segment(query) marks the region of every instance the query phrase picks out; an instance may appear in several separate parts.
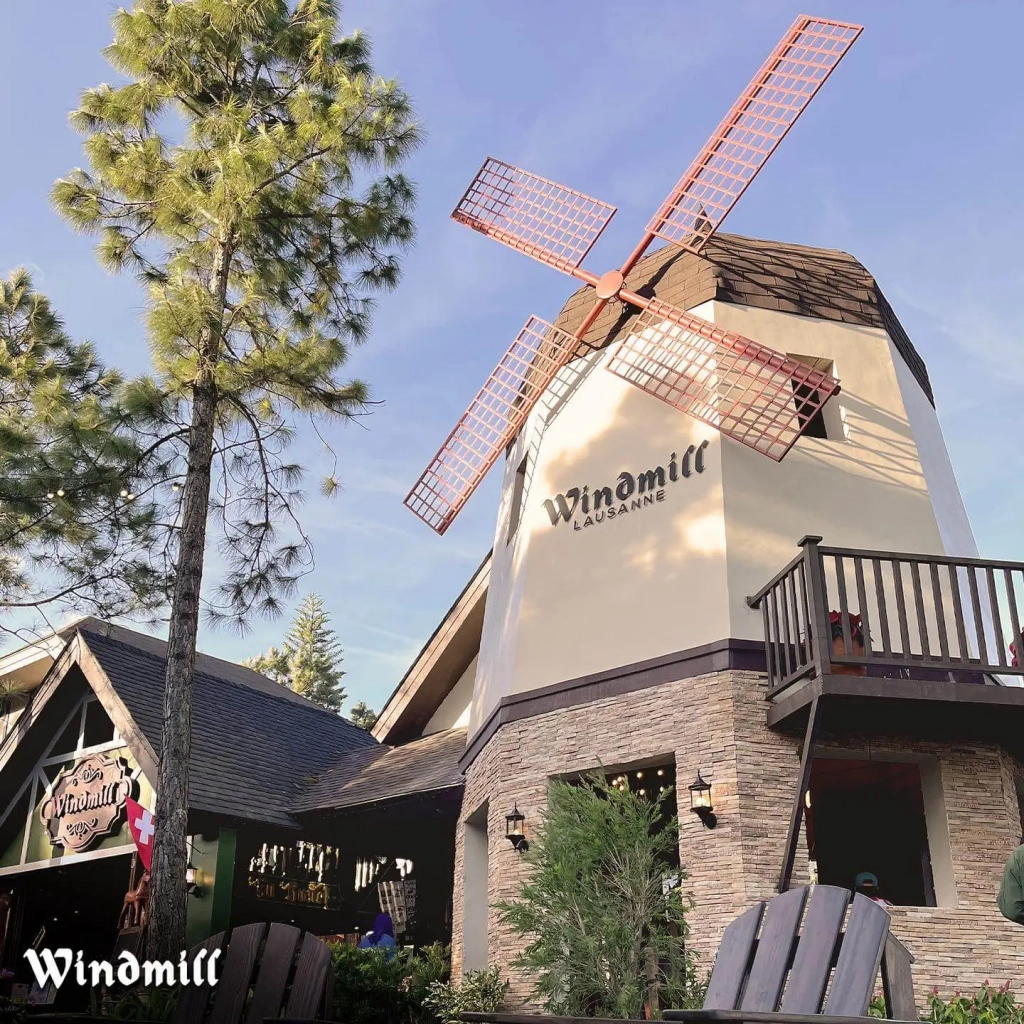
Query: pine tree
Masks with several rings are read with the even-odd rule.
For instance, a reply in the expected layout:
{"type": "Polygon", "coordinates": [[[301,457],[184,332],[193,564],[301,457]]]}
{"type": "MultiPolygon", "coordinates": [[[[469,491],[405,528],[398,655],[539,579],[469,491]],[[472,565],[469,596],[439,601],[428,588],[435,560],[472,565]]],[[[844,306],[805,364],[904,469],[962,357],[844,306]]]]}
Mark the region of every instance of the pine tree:
{"type": "Polygon", "coordinates": [[[322,597],[311,593],[302,602],[280,648],[272,647],[267,653],[248,660],[243,663],[327,709],[340,712],[346,695],[340,681],[345,674],[341,669],[342,651],[335,632],[330,625],[330,615],[325,609],[322,597]]]}
{"type": "Polygon", "coordinates": [[[151,610],[166,600],[165,578],[161,570],[158,521],[159,493],[167,488],[164,465],[136,429],[131,388],[125,386],[119,375],[101,365],[91,345],[72,341],[45,296],[35,290],[28,272],[16,270],[0,283],[0,629],[33,632],[32,613],[46,620],[56,612],[72,609],[108,617],[151,610]]]}
{"type": "MultiPolygon", "coordinates": [[[[151,891],[148,957],[174,960],[184,944],[187,799],[192,684],[209,516],[220,530],[224,577],[209,612],[244,627],[253,613],[275,614],[309,563],[309,545],[296,514],[303,468],[284,458],[297,416],[340,421],[365,411],[367,387],[338,377],[352,344],[366,337],[372,309],[371,291],[394,287],[399,277],[398,250],[412,239],[413,188],[397,169],[419,139],[406,97],[396,83],[373,77],[367,41],[358,34],[339,39],[337,5],[331,0],[139,0],[113,16],[115,38],[105,55],[127,84],[87,90],[71,123],[85,134],[89,171],[77,170],[55,186],[54,201],[74,228],[99,234],[98,258],[112,271],[133,270],[148,288],[147,321],[156,387],[166,398],[165,416],[189,432],[179,461],[184,478],[175,520],[175,583],[171,604],[151,891]]],[[[331,494],[338,485],[328,476],[322,490],[331,494]]]]}
{"type": "Polygon", "coordinates": [[[372,710],[364,701],[360,701],[351,708],[347,717],[357,726],[369,732],[376,723],[379,714],[372,710]]]}

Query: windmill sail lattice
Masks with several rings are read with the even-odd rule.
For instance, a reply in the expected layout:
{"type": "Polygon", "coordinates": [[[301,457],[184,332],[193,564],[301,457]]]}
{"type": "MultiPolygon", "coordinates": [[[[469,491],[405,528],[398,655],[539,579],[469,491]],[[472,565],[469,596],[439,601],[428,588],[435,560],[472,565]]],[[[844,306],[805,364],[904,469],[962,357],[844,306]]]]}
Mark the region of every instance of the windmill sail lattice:
{"type": "Polygon", "coordinates": [[[500,454],[514,437],[537,401],[579,344],[573,336],[535,317],[530,317],[483,387],[407,498],[405,504],[438,533],[443,534],[500,454]]]}
{"type": "Polygon", "coordinates": [[[716,230],[861,32],[860,26],[800,16],[762,66],[649,223],[650,233],[697,254],[716,230]]]}
{"type": "Polygon", "coordinates": [[[840,384],[832,377],[684,311],[625,288],[626,277],[657,237],[698,254],[863,30],[860,26],[803,16],[796,19],[647,226],[646,232],[620,268],[598,277],[580,265],[616,211],[610,205],[491,157],[485,162],[451,216],[455,220],[594,287],[598,300],[571,336],[534,317],[530,319],[405,500],[406,505],[437,532],[443,534],[496,460],[521,428],[539,397],[574,353],[588,348],[582,342],[604,305],[616,298],[643,311],[606,366],[618,376],[772,459],[781,460],[840,384]]]}
{"type": "Polygon", "coordinates": [[[616,211],[615,207],[496,159],[488,157],[452,215],[453,219],[560,270],[570,273],[579,266],[616,211]]]}
{"type": "Polygon", "coordinates": [[[716,428],[721,432],[779,462],[790,449],[806,424],[840,386],[833,377],[666,303],[654,301],[632,323],[630,333],[613,355],[607,369],[648,393],[716,428]]]}

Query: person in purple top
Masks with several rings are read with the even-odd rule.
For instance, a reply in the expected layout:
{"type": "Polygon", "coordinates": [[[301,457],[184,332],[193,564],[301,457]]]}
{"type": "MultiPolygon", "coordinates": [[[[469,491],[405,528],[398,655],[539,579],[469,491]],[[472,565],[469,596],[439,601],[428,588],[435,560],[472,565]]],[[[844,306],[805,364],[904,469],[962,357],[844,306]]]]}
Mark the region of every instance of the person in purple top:
{"type": "Polygon", "coordinates": [[[394,956],[396,945],[394,937],[392,920],[388,914],[382,912],[377,916],[372,930],[363,937],[359,944],[359,949],[385,949],[388,961],[394,956]]]}

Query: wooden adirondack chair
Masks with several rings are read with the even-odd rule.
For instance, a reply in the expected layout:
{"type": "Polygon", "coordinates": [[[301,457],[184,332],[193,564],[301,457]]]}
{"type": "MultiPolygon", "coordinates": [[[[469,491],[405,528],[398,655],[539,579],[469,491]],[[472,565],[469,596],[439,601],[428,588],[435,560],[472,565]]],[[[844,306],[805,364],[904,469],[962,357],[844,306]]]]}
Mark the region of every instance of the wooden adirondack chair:
{"type": "Polygon", "coordinates": [[[850,904],[850,893],[844,889],[821,885],[790,890],[756,905],[732,922],[724,932],[702,1010],[666,1010],[664,1019],[693,1023],[705,1021],[744,1021],[753,1024],[863,1024],[881,966],[888,1017],[918,1021],[911,974],[912,956],[889,932],[890,917],[884,907],[858,894],[850,904]]]}
{"type": "MultiPolygon", "coordinates": [[[[189,960],[203,948],[209,954],[221,950],[217,986],[191,985],[182,988],[170,1024],[263,1024],[266,1020],[280,1024],[306,1024],[331,1018],[333,980],[330,948],[317,937],[288,924],[256,923],[235,928],[231,933],[219,933],[192,950],[189,960]]],[[[80,1024],[110,1024],[109,1018],[43,1013],[32,1017],[37,1024],[59,1024],[64,1021],[80,1024]]]]}
{"type": "MultiPolygon", "coordinates": [[[[725,928],[702,1010],[665,1010],[664,1019],[683,1022],[730,1021],[752,1024],[864,1024],[880,966],[888,1016],[918,1022],[911,973],[912,956],[889,932],[890,917],[884,907],[858,894],[851,904],[849,890],[821,885],[790,890],[752,907],[725,928]]],[[[583,1024],[584,1019],[466,1012],[459,1019],[476,1024],[583,1024]]]]}

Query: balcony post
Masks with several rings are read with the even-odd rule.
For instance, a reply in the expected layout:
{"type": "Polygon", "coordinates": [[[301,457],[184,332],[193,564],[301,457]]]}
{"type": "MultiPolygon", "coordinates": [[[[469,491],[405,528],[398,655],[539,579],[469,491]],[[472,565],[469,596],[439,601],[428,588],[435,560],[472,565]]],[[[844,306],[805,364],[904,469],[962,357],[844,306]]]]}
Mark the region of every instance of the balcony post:
{"type": "Polygon", "coordinates": [[[808,535],[798,542],[804,553],[804,566],[809,608],[809,627],[811,649],[818,676],[822,677],[831,673],[831,662],[832,640],[827,607],[825,582],[821,555],[818,546],[823,539],[819,536],[808,535]]]}

